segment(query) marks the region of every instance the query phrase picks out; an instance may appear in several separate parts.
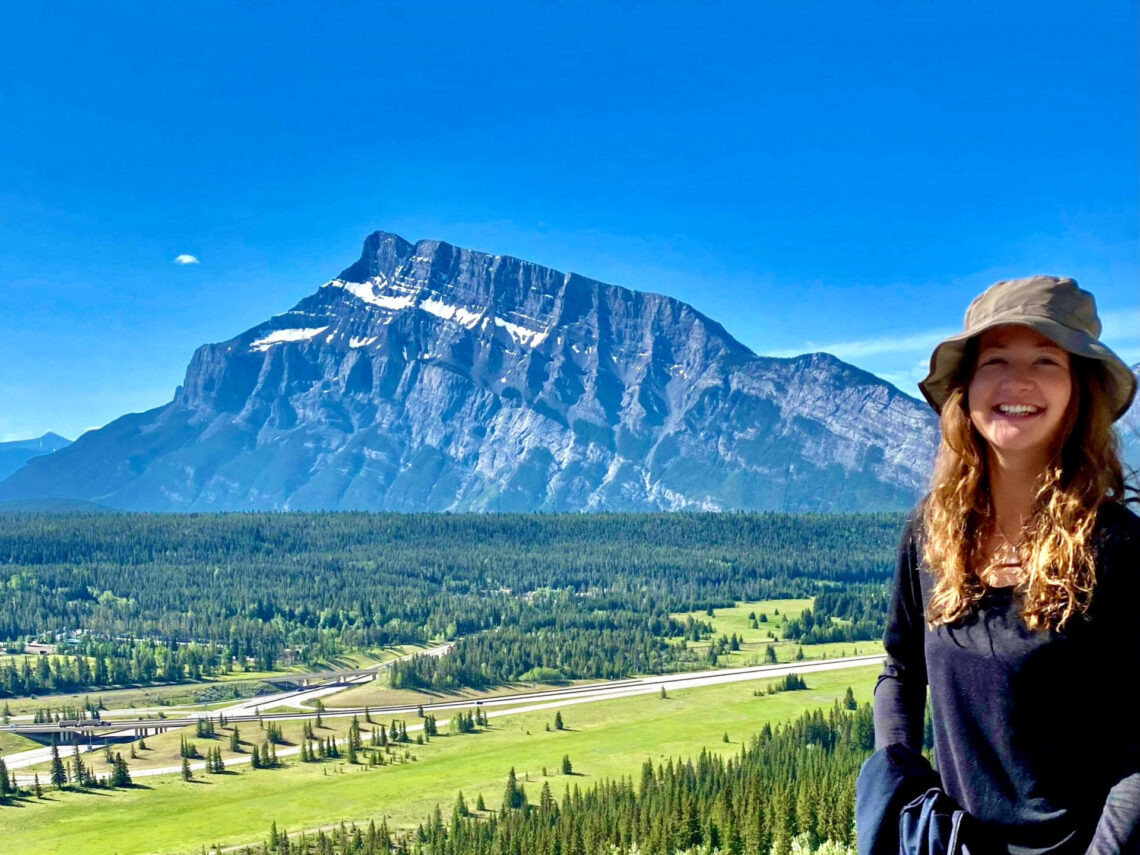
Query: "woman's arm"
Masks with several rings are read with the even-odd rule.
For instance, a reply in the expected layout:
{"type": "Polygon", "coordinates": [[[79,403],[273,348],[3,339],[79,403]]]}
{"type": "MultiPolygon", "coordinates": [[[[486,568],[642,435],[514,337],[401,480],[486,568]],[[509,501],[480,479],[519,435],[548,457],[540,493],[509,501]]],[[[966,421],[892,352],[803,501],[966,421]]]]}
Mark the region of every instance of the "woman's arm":
{"type": "MultiPolygon", "coordinates": [[[[1105,548],[1098,571],[1105,574],[1098,583],[1112,586],[1110,594],[1106,588],[1107,618],[1110,622],[1110,640],[1107,649],[1121,674],[1140,674],[1140,632],[1135,619],[1136,604],[1140,602],[1140,521],[1129,511],[1119,507],[1112,530],[1113,536],[1105,548]]],[[[1116,780],[1107,795],[1096,830],[1085,855],[1137,855],[1140,851],[1140,737],[1133,727],[1119,733],[1118,755],[1119,765],[1113,776],[1116,780]]]]}
{"type": "Polygon", "coordinates": [[[1108,793],[1096,831],[1085,855],[1133,855],[1140,852],[1140,772],[1123,777],[1108,793]]]}
{"type": "Polygon", "coordinates": [[[879,749],[900,741],[919,753],[922,749],[927,677],[924,650],[925,617],[918,574],[917,532],[922,519],[917,509],[911,516],[901,538],[891,600],[883,642],[887,657],[874,691],[875,749],[879,749]]]}

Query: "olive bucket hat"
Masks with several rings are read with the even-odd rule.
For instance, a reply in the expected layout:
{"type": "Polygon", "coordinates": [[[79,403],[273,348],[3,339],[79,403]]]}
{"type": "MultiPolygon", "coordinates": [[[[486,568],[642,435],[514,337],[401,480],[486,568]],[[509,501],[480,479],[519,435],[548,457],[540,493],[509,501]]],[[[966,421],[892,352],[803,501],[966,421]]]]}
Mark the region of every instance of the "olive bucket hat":
{"type": "Polygon", "coordinates": [[[969,340],[989,329],[1003,324],[1019,324],[1032,328],[1072,354],[1098,361],[1102,369],[1105,389],[1116,420],[1126,412],[1136,393],[1137,380],[1130,369],[1114,352],[1099,341],[1102,326],[1097,314],[1093,295],[1079,287],[1073,279],[1040,275],[998,282],[973,300],[965,314],[965,331],[939,343],[931,355],[929,375],[918,385],[935,412],[940,412],[958,373],[969,340]]]}

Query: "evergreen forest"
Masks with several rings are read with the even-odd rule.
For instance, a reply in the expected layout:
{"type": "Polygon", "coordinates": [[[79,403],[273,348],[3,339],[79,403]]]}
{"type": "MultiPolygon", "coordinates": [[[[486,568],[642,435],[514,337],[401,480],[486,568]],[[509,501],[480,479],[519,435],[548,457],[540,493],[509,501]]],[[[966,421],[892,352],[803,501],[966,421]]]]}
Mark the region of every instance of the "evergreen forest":
{"type": "Polygon", "coordinates": [[[192,680],[226,671],[318,663],[347,652],[400,644],[459,639],[447,656],[414,658],[393,670],[393,685],[415,687],[481,686],[516,679],[608,678],[708,665],[675,638],[700,639],[712,632],[709,624],[680,625],[670,613],[726,607],[743,600],[815,596],[815,609],[788,623],[785,636],[805,642],[880,638],[902,515],[793,515],[773,513],[569,514],[257,514],[0,514],[0,638],[12,653],[25,641],[57,642],[71,655],[32,663],[0,660],[0,697],[192,680]]]}
{"type": "Polygon", "coordinates": [[[438,855],[634,855],[638,853],[725,855],[791,855],[794,846],[798,851],[847,853],[853,851],[855,782],[862,763],[873,749],[874,733],[871,705],[853,709],[837,704],[829,711],[815,710],[774,729],[766,725],[738,755],[725,758],[704,752],[695,759],[643,763],[638,779],[602,780],[586,788],[570,787],[556,801],[546,781],[537,792],[529,791],[509,770],[499,810],[482,809],[482,794],[474,808],[460,792],[448,816],[438,806],[412,833],[396,835],[382,822],[291,836],[286,832],[287,816],[275,819],[265,844],[243,850],[249,855],[438,855]]]}

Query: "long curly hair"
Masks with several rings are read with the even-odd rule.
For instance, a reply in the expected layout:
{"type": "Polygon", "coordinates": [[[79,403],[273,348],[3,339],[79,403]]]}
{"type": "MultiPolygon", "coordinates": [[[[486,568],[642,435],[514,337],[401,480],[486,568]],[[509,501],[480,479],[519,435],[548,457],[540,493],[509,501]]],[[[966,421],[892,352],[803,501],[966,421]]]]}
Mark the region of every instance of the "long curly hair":
{"type": "MultiPolygon", "coordinates": [[[[1024,576],[1017,589],[1022,595],[1021,618],[1030,629],[1062,630],[1075,615],[1085,615],[1096,583],[1096,547],[1093,536],[1099,505],[1124,498],[1125,482],[1113,417],[1098,362],[1071,354],[1072,395],[1050,459],[1040,475],[1021,553],[1024,576]]],[[[966,392],[977,356],[977,339],[970,341],[951,390],[941,410],[941,441],[935,462],[932,487],[922,507],[923,556],[936,580],[927,615],[928,628],[952,623],[972,612],[986,589],[979,575],[986,565],[985,543],[995,531],[996,521],[989,485],[986,444],[969,417],[966,392]]]]}

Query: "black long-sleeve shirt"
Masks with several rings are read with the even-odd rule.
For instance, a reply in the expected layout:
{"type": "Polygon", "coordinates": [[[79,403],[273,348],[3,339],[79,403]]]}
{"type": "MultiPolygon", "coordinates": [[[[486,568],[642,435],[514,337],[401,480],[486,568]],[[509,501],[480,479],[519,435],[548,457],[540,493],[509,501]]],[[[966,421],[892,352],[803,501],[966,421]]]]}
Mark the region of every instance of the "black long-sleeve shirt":
{"type": "Polygon", "coordinates": [[[1028,630],[1019,614],[1020,595],[1013,587],[989,588],[971,616],[927,631],[924,617],[935,581],[921,559],[919,510],[913,512],[902,537],[884,644],[888,656],[875,688],[876,749],[898,741],[921,751],[927,686],[931,695],[935,760],[945,790],[983,824],[989,842],[1010,855],[1103,855],[1140,852],[1140,713],[1132,703],[1140,673],[1140,519],[1120,504],[1107,503],[1099,510],[1096,533],[1098,552],[1096,588],[1087,616],[1073,618],[1063,632],[1028,630]]]}

